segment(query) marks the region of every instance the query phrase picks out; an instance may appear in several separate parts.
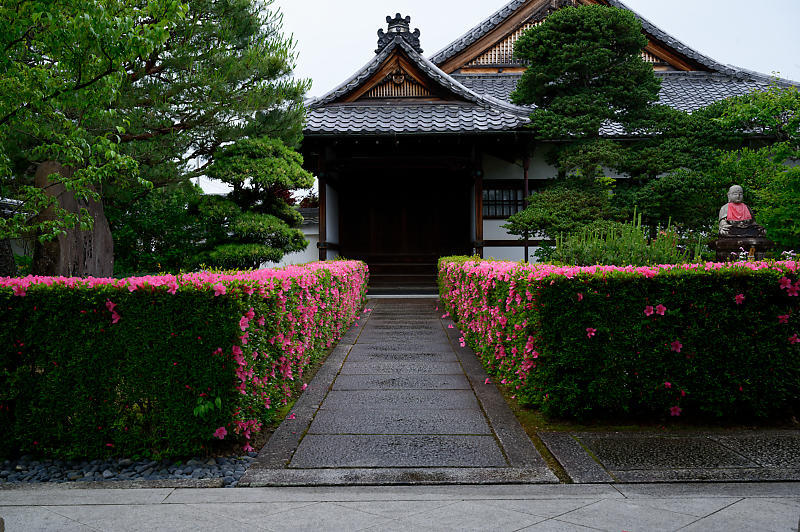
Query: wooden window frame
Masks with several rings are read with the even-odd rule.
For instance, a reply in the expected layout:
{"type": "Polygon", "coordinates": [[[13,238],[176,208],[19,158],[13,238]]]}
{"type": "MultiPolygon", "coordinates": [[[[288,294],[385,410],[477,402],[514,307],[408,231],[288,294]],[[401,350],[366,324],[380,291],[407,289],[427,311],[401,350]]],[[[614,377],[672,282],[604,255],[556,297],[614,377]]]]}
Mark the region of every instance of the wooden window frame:
{"type": "Polygon", "coordinates": [[[511,215],[518,213],[524,208],[524,180],[493,180],[483,179],[483,219],[488,220],[505,220],[511,215]],[[506,200],[501,199],[499,200],[490,198],[490,192],[504,190],[519,191],[517,198],[506,200]],[[495,207],[504,206],[511,203],[511,207],[510,214],[490,214],[490,208],[495,207]]]}

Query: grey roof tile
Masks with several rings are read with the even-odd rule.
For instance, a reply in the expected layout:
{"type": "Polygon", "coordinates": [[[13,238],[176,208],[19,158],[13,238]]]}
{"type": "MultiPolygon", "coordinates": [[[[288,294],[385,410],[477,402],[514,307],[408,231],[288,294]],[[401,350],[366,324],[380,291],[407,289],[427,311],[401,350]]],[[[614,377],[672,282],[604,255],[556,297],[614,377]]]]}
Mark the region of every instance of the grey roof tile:
{"type": "Polygon", "coordinates": [[[311,136],[324,135],[361,134],[380,135],[426,133],[453,133],[503,131],[516,129],[528,122],[526,117],[496,109],[469,103],[410,103],[401,105],[393,104],[332,104],[310,109],[308,113],[305,134],[311,136]]]}
{"type": "MultiPolygon", "coordinates": [[[[681,110],[690,111],[704,107],[716,101],[734,96],[743,95],[756,90],[764,90],[769,86],[770,80],[760,76],[745,77],[705,72],[676,72],[656,72],[656,76],[661,79],[660,102],[681,110]]],[[[478,93],[487,94],[498,99],[510,101],[510,95],[521,76],[517,74],[493,74],[489,75],[453,75],[461,84],[478,93]]],[[[792,83],[780,81],[781,85],[789,85],[792,83]]]]}

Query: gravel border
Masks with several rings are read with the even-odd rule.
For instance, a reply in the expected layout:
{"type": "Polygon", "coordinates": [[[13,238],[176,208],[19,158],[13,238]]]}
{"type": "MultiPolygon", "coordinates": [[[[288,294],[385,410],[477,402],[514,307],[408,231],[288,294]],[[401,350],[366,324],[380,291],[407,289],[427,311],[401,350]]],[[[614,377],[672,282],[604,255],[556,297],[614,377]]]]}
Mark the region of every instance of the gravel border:
{"type": "Polygon", "coordinates": [[[194,458],[187,460],[140,460],[136,461],[126,458],[103,460],[65,460],[41,458],[26,455],[14,460],[4,460],[0,466],[0,487],[8,486],[12,484],[26,484],[35,483],[42,484],[85,483],[131,481],[195,481],[219,479],[223,487],[235,487],[258,453],[251,452],[246,455],[240,456],[209,458],[194,458]]]}

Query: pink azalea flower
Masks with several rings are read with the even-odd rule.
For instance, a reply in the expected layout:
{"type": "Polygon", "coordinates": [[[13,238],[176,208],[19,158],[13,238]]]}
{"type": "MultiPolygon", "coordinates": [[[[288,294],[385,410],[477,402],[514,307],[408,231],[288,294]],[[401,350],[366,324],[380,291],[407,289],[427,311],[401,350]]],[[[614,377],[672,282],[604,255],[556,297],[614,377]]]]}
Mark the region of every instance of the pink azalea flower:
{"type": "Polygon", "coordinates": [[[744,302],[745,298],[746,297],[742,294],[737,294],[735,297],[736,304],[740,305],[744,302]]]}
{"type": "Polygon", "coordinates": [[[800,281],[799,281],[794,285],[787,289],[788,296],[793,297],[797,297],[800,293],[800,281]]]}
{"type": "Polygon", "coordinates": [[[594,328],[588,327],[590,328],[586,328],[587,336],[589,338],[593,337],[596,333],[596,329],[594,328]]]}
{"type": "Polygon", "coordinates": [[[296,417],[295,413],[291,413],[288,417],[287,415],[287,419],[294,420],[292,419],[296,419],[296,417]]]}
{"type": "Polygon", "coordinates": [[[644,309],[644,314],[649,317],[649,316],[653,315],[654,311],[654,307],[651,305],[647,305],[644,309]]]}
{"type": "Polygon", "coordinates": [[[584,297],[582,293],[578,292],[580,293],[577,293],[577,299],[579,302],[582,301],[583,297],[584,297]]]}
{"type": "Polygon", "coordinates": [[[223,426],[224,427],[220,427],[214,432],[213,436],[221,440],[224,439],[227,434],[227,431],[225,427],[223,426]]]}
{"type": "Polygon", "coordinates": [[[664,385],[666,389],[670,389],[672,386],[671,382],[668,382],[668,381],[664,383],[664,385]]]}
{"type": "Polygon", "coordinates": [[[655,309],[656,313],[663,316],[665,313],[667,309],[663,304],[659,304],[655,309]]]}
{"type": "Polygon", "coordinates": [[[791,287],[792,285],[792,281],[788,278],[784,276],[780,280],[780,288],[783,289],[787,289],[791,287]]]}
{"type": "Polygon", "coordinates": [[[489,384],[491,382],[489,378],[486,378],[485,380],[485,384],[489,384]]]}
{"type": "Polygon", "coordinates": [[[450,316],[449,312],[446,313],[441,316],[442,319],[444,319],[450,316]]]}
{"type": "Polygon", "coordinates": [[[303,391],[307,389],[308,385],[307,383],[304,383],[301,388],[302,391],[303,389],[303,391]]]}
{"type": "Polygon", "coordinates": [[[121,318],[121,317],[117,312],[113,311],[112,312],[112,324],[115,324],[119,322],[121,318]]]}
{"type": "Polygon", "coordinates": [[[244,452],[253,452],[254,450],[250,444],[248,443],[246,443],[242,448],[244,452]]]}
{"type": "Polygon", "coordinates": [[[788,323],[788,320],[790,316],[788,314],[786,315],[779,315],[778,317],[779,323],[784,324],[788,323]]]}
{"type": "Polygon", "coordinates": [[[677,352],[680,353],[683,346],[680,342],[679,340],[676,340],[671,343],[671,351],[677,352]]]}
{"type": "Polygon", "coordinates": [[[674,417],[679,416],[681,415],[682,409],[678,406],[674,406],[670,407],[670,415],[674,417]]]}
{"type": "Polygon", "coordinates": [[[213,286],[214,290],[214,297],[226,294],[227,289],[226,288],[223,284],[219,283],[213,286]]]}
{"type": "Polygon", "coordinates": [[[455,327],[451,324],[449,324],[448,327],[449,329],[453,329],[455,327]]]}
{"type": "Polygon", "coordinates": [[[24,297],[26,296],[26,292],[24,287],[20,287],[20,286],[16,285],[12,286],[13,295],[15,296],[24,297]]]}
{"type": "Polygon", "coordinates": [[[788,338],[788,340],[792,345],[800,343],[800,338],[796,332],[794,335],[788,338]]]}

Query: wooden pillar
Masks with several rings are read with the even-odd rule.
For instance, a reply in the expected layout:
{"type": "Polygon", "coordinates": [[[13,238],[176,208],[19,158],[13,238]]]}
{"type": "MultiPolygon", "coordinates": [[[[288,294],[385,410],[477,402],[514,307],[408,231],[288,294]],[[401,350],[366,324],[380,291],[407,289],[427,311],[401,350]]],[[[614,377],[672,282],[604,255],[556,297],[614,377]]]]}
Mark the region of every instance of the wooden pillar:
{"type": "MultiPolygon", "coordinates": [[[[529,177],[530,157],[527,147],[523,159],[523,173],[524,187],[523,208],[528,208],[529,184],[529,177]]],[[[529,236],[526,230],[524,234],[524,259],[526,263],[529,261],[529,236]]]]}
{"type": "Polygon", "coordinates": [[[475,193],[475,217],[476,253],[482,258],[484,257],[483,236],[483,178],[481,170],[477,170],[474,183],[475,193]]]}

